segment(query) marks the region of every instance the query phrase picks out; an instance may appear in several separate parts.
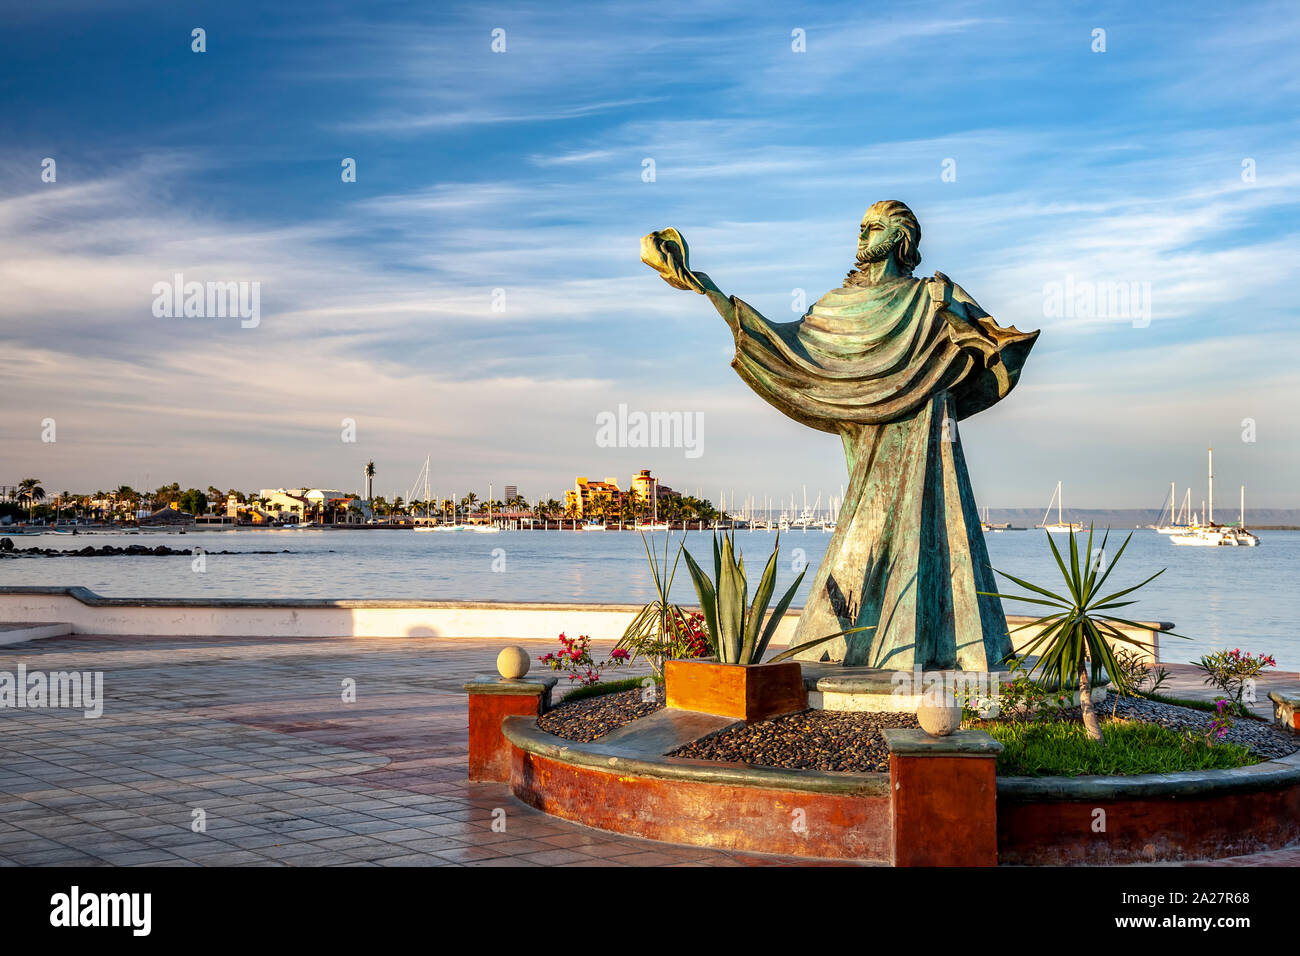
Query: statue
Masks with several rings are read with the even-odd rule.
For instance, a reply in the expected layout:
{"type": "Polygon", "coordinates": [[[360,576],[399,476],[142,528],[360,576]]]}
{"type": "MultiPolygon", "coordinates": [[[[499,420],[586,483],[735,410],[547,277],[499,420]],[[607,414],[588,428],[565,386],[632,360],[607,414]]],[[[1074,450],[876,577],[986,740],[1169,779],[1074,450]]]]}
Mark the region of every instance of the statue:
{"type": "Polygon", "coordinates": [[[824,294],[797,322],[771,323],[741,299],[724,295],[706,273],[690,271],[688,246],[674,228],[653,233],[642,240],[642,258],[672,286],[706,295],[733,331],[737,350],[731,365],[758,395],[795,421],[842,437],[850,478],[835,531],[814,581],[793,642],[801,643],[855,626],[873,626],[808,651],[808,658],[894,670],[955,668],[982,671],[998,669],[1012,649],[1001,601],[985,592],[996,591],[956,423],[995,404],[1012,390],[1038,333],[1000,327],[962,288],[940,273],[922,280],[911,275],[920,260],[918,221],[902,201],[882,201],[870,206],[861,223],[856,264],[841,287],[824,294]]]}

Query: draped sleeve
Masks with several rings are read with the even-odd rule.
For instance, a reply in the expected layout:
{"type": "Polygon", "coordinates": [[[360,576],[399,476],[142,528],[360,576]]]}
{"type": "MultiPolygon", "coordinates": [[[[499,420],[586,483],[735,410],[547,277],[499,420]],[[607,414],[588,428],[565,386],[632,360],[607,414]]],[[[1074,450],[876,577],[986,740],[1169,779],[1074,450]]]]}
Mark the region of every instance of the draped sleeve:
{"type": "Polygon", "coordinates": [[[943,308],[932,302],[928,281],[908,277],[871,285],[842,287],[821,297],[800,320],[788,323],[770,323],[746,303],[734,297],[736,350],[732,365],[753,390],[792,419],[823,431],[839,433],[848,425],[879,425],[911,417],[941,390],[952,394],[958,416],[963,418],[993,404],[1009,392],[1037,333],[1026,335],[999,327],[964,291],[939,273],[935,281],[943,282],[943,308]]]}

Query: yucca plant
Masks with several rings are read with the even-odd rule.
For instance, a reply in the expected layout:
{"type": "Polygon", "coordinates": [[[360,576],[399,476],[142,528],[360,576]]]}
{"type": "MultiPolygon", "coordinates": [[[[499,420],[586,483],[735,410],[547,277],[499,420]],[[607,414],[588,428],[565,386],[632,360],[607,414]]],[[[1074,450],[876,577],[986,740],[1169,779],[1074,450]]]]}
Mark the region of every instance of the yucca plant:
{"type": "MultiPolygon", "coordinates": [[[[657,675],[662,676],[664,661],[676,657],[685,650],[691,629],[688,615],[678,606],[669,601],[672,584],[686,542],[683,536],[670,567],[668,559],[668,536],[665,537],[663,558],[661,562],[642,533],[643,544],[655,585],[656,597],[640,610],[615,646],[628,650],[634,659],[644,657],[657,675]]],[[[713,643],[712,630],[708,640],[713,643]]]]}
{"type": "MultiPolygon", "coordinates": [[[[748,595],[748,585],[742,556],[734,548],[734,535],[713,536],[714,577],[711,581],[688,551],[684,554],[711,638],[721,663],[748,665],[759,663],[806,573],[805,568],[767,617],[767,609],[774,592],[777,560],[779,549],[779,533],[751,604],[748,595]]],[[[772,658],[770,664],[788,659],[803,651],[843,635],[869,629],[869,625],[840,631],[793,647],[772,658]]]]}
{"type": "Polygon", "coordinates": [[[1067,586],[1067,594],[1058,594],[996,569],[992,570],[1040,597],[983,592],[1000,598],[1054,608],[1053,612],[1014,630],[1042,626],[1042,630],[1024,648],[1023,655],[1040,655],[1030,670],[1057,679],[1060,689],[1079,689],[1083,722],[1089,738],[1104,744],[1104,738],[1090,695],[1092,684],[1099,679],[1103,669],[1120,691],[1129,692],[1129,671],[1122,667],[1107,639],[1141,647],[1148,646],[1118,630],[1120,625],[1142,629],[1141,624],[1101,612],[1137,603],[1117,600],[1136,591],[1164,572],[1164,568],[1136,585],[1099,597],[1101,589],[1123,554],[1132,536],[1131,532],[1107,567],[1102,567],[1109,531],[1104,535],[1097,557],[1093,556],[1093,530],[1090,525],[1085,552],[1081,556],[1074,532],[1070,531],[1070,560],[1068,568],[1051,536],[1046,537],[1067,586]]]}

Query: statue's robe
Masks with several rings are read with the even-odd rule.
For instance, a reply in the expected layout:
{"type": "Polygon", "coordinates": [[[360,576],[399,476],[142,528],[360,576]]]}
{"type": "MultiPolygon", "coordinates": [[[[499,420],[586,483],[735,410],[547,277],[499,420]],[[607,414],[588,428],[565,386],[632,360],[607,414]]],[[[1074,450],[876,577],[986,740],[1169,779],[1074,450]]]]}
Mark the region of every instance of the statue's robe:
{"type": "Polygon", "coordinates": [[[804,657],[891,669],[996,669],[1012,650],[1001,601],[985,593],[996,590],[957,430],[957,422],[996,403],[1010,392],[1037,335],[1000,327],[959,287],[937,272],[945,296],[942,308],[933,303],[928,280],[908,277],[833,290],[818,300],[800,321],[772,324],[739,299],[734,299],[736,351],[733,367],[758,394],[789,417],[842,438],[851,475],[836,528],[812,587],[794,639],[796,644],[855,626],[874,627],[819,646],[804,657]]]}

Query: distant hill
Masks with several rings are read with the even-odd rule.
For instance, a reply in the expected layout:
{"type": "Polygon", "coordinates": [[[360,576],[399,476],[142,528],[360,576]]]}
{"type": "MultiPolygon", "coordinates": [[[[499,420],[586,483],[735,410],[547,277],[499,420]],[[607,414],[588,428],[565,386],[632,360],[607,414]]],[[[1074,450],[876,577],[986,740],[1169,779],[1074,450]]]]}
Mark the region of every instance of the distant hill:
{"type": "MultiPolygon", "coordinates": [[[[1159,509],[1066,509],[1065,519],[1080,522],[1086,527],[1091,523],[1097,528],[1111,527],[1117,529],[1143,527],[1155,523],[1160,514],[1159,509]]],[[[1300,509],[1249,508],[1246,515],[1248,527],[1281,526],[1300,527],[1300,509]]],[[[988,519],[992,524],[1009,523],[1014,527],[1034,528],[1043,520],[1043,508],[989,509],[988,519]]],[[[1239,513],[1235,505],[1221,509],[1216,506],[1215,517],[1220,523],[1234,524],[1239,513]]],[[[1055,508],[1050,519],[1055,520],[1055,508]]]]}

